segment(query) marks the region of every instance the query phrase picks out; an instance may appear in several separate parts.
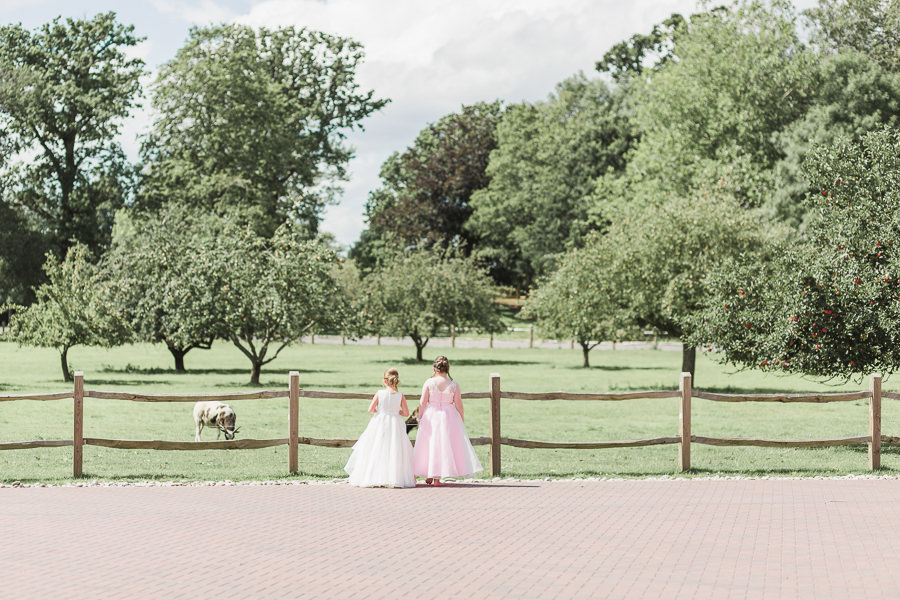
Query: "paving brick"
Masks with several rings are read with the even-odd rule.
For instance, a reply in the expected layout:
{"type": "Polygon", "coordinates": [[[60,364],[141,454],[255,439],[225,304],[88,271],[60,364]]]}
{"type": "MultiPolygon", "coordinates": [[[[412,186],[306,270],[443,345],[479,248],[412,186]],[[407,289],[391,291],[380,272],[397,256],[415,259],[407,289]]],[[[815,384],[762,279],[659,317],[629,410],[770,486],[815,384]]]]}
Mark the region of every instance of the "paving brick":
{"type": "Polygon", "coordinates": [[[771,480],[583,481],[471,483],[411,490],[356,489],[346,485],[30,488],[0,490],[0,598],[42,598],[242,598],[562,598],[843,598],[859,594],[894,597],[900,590],[900,481],[889,479],[831,480],[771,480]]]}

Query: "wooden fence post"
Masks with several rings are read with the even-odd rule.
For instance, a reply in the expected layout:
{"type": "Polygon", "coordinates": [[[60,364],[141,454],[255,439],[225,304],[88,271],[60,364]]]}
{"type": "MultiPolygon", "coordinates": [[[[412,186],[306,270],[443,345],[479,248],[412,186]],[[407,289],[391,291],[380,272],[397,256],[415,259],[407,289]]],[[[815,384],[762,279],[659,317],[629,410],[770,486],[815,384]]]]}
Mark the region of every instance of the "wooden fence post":
{"type": "Polygon", "coordinates": [[[499,476],[501,471],[500,437],[501,439],[500,416],[501,399],[500,394],[500,375],[493,372],[490,376],[490,445],[489,453],[490,457],[490,476],[499,476]]]}
{"type": "Polygon", "coordinates": [[[73,477],[78,478],[82,477],[83,455],[83,400],[84,396],[83,377],[83,372],[77,371],[74,374],[74,421],[73,444],[73,477]]]}
{"type": "Polygon", "coordinates": [[[299,427],[299,371],[291,371],[289,375],[289,470],[292,475],[298,473],[299,427]]]}
{"type": "Polygon", "coordinates": [[[870,380],[870,389],[872,396],[870,400],[869,431],[870,440],[868,446],[869,470],[880,470],[881,446],[881,423],[882,377],[880,374],[872,374],[870,380]]]}
{"type": "Polygon", "coordinates": [[[679,446],[679,469],[683,472],[690,470],[691,416],[691,405],[692,383],[691,373],[683,372],[680,377],[680,383],[679,388],[680,392],[679,435],[681,439],[679,446]]]}

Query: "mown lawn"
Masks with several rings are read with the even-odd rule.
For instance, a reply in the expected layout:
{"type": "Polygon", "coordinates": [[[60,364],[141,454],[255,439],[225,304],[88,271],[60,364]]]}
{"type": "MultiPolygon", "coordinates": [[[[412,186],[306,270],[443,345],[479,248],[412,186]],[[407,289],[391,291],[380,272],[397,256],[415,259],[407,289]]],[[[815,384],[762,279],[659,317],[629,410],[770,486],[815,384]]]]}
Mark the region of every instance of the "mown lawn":
{"type": "MultiPolygon", "coordinates": [[[[427,358],[443,352],[451,358],[451,373],[465,391],[487,391],[490,372],[500,373],[503,390],[530,392],[561,390],[576,392],[663,389],[677,389],[681,353],[656,350],[593,351],[591,369],[581,369],[581,350],[428,348],[427,358]]],[[[69,353],[72,368],[85,372],[85,389],[156,392],[207,392],[249,390],[249,364],[236,348],[218,342],[211,351],[194,351],[187,356],[188,374],[175,374],[170,356],[162,346],[138,345],[113,349],[75,348],[69,353]]],[[[675,399],[612,402],[530,401],[503,400],[502,435],[534,440],[593,441],[676,436],[679,410],[675,399]]],[[[300,370],[302,389],[375,392],[385,367],[399,367],[402,392],[417,393],[422,382],[431,374],[430,361],[415,363],[413,347],[320,344],[292,346],[263,370],[262,388],[286,389],[290,370],[300,370]]],[[[237,451],[160,451],[84,447],[84,472],[86,478],[126,480],[242,480],[287,478],[287,448],[237,451]]],[[[867,433],[868,409],[866,401],[824,404],[717,403],[693,399],[693,431],[696,436],[799,438],[861,436],[867,433]]],[[[595,451],[502,449],[503,475],[513,477],[639,477],[677,474],[677,445],[595,451]]],[[[692,445],[693,475],[834,475],[865,472],[867,462],[865,445],[825,449],[722,448],[692,445]]],[[[191,403],[139,403],[88,398],[85,402],[85,437],[130,439],[193,440],[191,403]]],[[[822,382],[801,377],[768,375],[755,371],[735,371],[702,355],[698,359],[695,388],[711,391],[743,391],[748,393],[861,390],[868,382],[822,382]]],[[[72,400],[0,402],[0,438],[1,442],[72,438],[72,400]]],[[[58,354],[51,350],[22,348],[0,342],[0,394],[70,390],[60,379],[58,354]]],[[[301,400],[300,436],[356,438],[368,422],[367,400],[301,400]]],[[[0,482],[65,481],[71,476],[71,448],[0,451],[0,482]]],[[[287,399],[233,401],[243,438],[287,438],[287,399]]],[[[300,478],[340,478],[350,450],[300,446],[300,478]]],[[[466,403],[466,423],[471,437],[488,435],[488,401],[478,399],[466,403]]],[[[884,400],[883,432],[900,436],[900,402],[884,400]]],[[[900,471],[900,451],[887,445],[882,460],[886,474],[900,471]]],[[[486,466],[487,447],[475,448],[486,466]]],[[[885,391],[898,390],[888,378],[885,391]]],[[[203,439],[215,439],[207,430],[203,439]]]]}

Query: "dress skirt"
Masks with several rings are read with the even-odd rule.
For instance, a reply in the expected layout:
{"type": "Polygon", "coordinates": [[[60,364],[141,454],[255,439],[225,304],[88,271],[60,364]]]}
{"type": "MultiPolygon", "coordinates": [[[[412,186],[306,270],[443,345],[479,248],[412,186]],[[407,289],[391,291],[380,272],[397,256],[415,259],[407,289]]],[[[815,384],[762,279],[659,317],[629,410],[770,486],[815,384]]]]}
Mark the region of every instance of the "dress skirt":
{"type": "Polygon", "coordinates": [[[463,477],[484,470],[471,444],[463,422],[455,406],[451,404],[440,405],[429,404],[418,424],[418,431],[414,451],[413,469],[415,475],[426,477],[463,477]]]}
{"type": "Polygon", "coordinates": [[[407,434],[405,421],[398,415],[382,413],[376,413],[354,446],[345,470],[349,475],[349,484],[360,487],[415,487],[415,479],[412,469],[413,448],[407,434]]]}

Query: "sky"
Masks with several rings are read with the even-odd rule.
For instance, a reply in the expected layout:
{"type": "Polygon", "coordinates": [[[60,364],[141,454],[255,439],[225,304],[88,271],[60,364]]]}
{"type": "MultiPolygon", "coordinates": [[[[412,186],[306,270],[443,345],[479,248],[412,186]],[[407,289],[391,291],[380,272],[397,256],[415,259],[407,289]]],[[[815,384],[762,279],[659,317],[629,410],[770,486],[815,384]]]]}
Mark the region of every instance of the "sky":
{"type": "MultiPolygon", "coordinates": [[[[367,58],[358,70],[360,87],[392,102],[362,122],[363,130],[351,131],[348,141],[356,150],[339,204],[328,209],[320,229],[334,234],[340,244],[351,246],[365,226],[364,208],[369,192],[380,186],[378,171],[391,152],[405,150],[424,127],[466,104],[499,99],[506,103],[545,101],[559,82],[579,72],[595,77],[594,65],[612,45],[637,33],[646,33],[674,12],[689,14],[696,11],[696,0],[129,0],[0,0],[0,21],[32,29],[59,16],[89,19],[98,12],[115,11],[122,23],[135,25],[137,35],[146,38],[133,53],[147,62],[149,83],[160,65],[171,59],[186,40],[190,26],[234,22],[271,28],[292,25],[352,38],[363,44],[367,58]]],[[[120,140],[130,159],[136,160],[140,134],[146,132],[153,118],[145,107],[124,125],[120,140]]],[[[801,0],[794,4],[803,9],[815,3],[811,0],[801,0]]]]}

